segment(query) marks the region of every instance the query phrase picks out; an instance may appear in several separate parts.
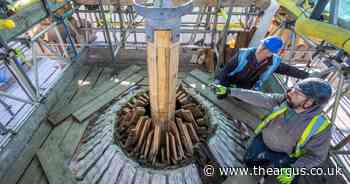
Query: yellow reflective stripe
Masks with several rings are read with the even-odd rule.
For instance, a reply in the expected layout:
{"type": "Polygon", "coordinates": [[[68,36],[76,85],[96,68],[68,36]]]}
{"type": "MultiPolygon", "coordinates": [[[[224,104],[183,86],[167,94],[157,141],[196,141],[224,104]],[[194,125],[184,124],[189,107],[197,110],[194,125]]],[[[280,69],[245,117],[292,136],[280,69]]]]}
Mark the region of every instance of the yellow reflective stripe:
{"type": "Polygon", "coordinates": [[[255,130],[254,131],[255,134],[258,134],[264,127],[265,129],[265,126],[264,121],[260,123],[259,123],[255,130]]]}
{"type": "Polygon", "coordinates": [[[323,123],[321,127],[317,130],[316,135],[328,128],[330,124],[330,121],[326,116],[325,119],[326,122],[323,123]]]}
{"type": "Polygon", "coordinates": [[[329,119],[326,117],[322,115],[316,115],[316,116],[312,118],[312,119],[304,131],[302,135],[297,143],[294,153],[290,154],[290,156],[295,157],[300,157],[303,153],[302,146],[306,145],[305,144],[306,139],[307,139],[311,132],[315,123],[316,123],[319,117],[323,117],[325,119],[320,127],[318,127],[316,133],[313,135],[311,135],[312,138],[312,136],[316,135],[324,130],[329,127],[330,123],[329,119]]]}
{"type": "Polygon", "coordinates": [[[266,126],[270,121],[274,119],[278,116],[282,114],[287,111],[288,108],[286,106],[284,107],[283,107],[279,109],[278,110],[271,113],[260,123],[258,125],[254,132],[256,134],[260,133],[261,130],[266,127],[266,126]]]}
{"type": "Polygon", "coordinates": [[[303,133],[298,142],[297,145],[304,145],[305,142],[312,129],[313,125],[314,125],[318,118],[318,116],[314,116],[316,117],[313,117],[309,124],[307,126],[304,130],[303,133]]]}

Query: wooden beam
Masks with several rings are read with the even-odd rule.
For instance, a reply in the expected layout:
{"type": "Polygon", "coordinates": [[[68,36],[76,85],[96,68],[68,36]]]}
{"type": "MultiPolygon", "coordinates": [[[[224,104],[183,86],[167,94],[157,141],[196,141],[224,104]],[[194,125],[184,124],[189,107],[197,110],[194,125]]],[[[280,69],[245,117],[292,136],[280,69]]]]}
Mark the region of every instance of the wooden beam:
{"type": "Polygon", "coordinates": [[[151,108],[152,118],[162,120],[164,121],[172,118],[175,110],[175,104],[176,82],[178,70],[179,54],[179,43],[172,43],[171,39],[172,35],[172,31],[154,31],[154,43],[148,41],[147,48],[147,58],[148,68],[151,108]]]}
{"type": "Polygon", "coordinates": [[[7,151],[3,153],[0,158],[1,163],[0,166],[0,183],[16,183],[23,173],[26,168],[25,166],[29,164],[38,149],[42,144],[45,140],[49,134],[52,128],[49,123],[46,122],[47,114],[49,109],[52,109],[69,85],[76,75],[77,75],[80,68],[81,67],[80,62],[74,62],[62,73],[62,77],[58,80],[56,84],[50,91],[45,101],[36,108],[29,118],[25,121],[16,136],[13,137],[9,143],[4,149],[7,151]]]}
{"type": "MultiPolygon", "coordinates": [[[[36,153],[39,149],[42,144],[45,140],[45,138],[49,135],[50,131],[52,128],[48,122],[43,121],[40,126],[35,133],[30,141],[27,142],[27,147],[23,150],[21,151],[21,155],[13,162],[12,163],[11,167],[7,168],[7,172],[0,182],[1,183],[16,183],[17,181],[21,176],[27,167],[28,165],[34,157],[36,153]]],[[[10,151],[12,150],[8,150],[6,151],[10,151]]],[[[13,152],[8,152],[11,153],[13,152]]]]}
{"type": "Polygon", "coordinates": [[[63,152],[56,146],[51,146],[46,149],[42,149],[38,151],[37,155],[47,177],[50,184],[73,184],[77,183],[76,181],[73,177],[71,171],[70,173],[70,169],[66,166],[63,152]]]}
{"type": "Polygon", "coordinates": [[[100,96],[110,89],[118,85],[123,81],[136,73],[141,70],[141,68],[133,65],[123,71],[112,81],[105,82],[104,84],[97,87],[93,90],[89,90],[89,91],[76,98],[73,102],[67,105],[63,106],[55,112],[51,112],[48,117],[49,120],[52,125],[56,125],[63,121],[63,120],[67,118],[74,112],[79,109],[86,104],[100,96]]]}
{"type": "Polygon", "coordinates": [[[72,124],[63,140],[60,142],[59,147],[63,152],[66,158],[71,158],[80,142],[83,135],[88,125],[89,125],[90,119],[88,119],[82,123],[74,122],[72,122],[72,124]]]}
{"type": "Polygon", "coordinates": [[[131,76],[128,80],[125,80],[126,84],[124,85],[119,85],[105,92],[103,95],[99,96],[93,100],[83,106],[73,113],[74,117],[81,122],[91,115],[93,113],[107,104],[115,98],[120,95],[139,82],[143,80],[142,76],[136,74],[136,75],[131,76]]]}

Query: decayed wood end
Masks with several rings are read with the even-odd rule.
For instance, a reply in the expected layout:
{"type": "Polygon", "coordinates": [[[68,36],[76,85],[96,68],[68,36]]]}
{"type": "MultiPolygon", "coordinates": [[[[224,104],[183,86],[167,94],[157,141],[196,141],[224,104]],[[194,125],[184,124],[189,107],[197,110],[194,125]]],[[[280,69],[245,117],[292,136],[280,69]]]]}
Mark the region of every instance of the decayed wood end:
{"type": "Polygon", "coordinates": [[[171,119],[174,113],[175,109],[176,77],[177,79],[179,56],[179,43],[171,43],[171,38],[172,34],[171,31],[154,31],[154,43],[148,42],[147,47],[147,56],[148,70],[149,82],[152,119],[166,120],[171,119]]]}
{"type": "MultiPolygon", "coordinates": [[[[270,5],[270,0],[237,0],[233,1],[233,5],[239,7],[248,7],[253,5],[260,8],[265,9],[270,5]]],[[[126,6],[133,5],[133,0],[105,0],[101,3],[106,4],[111,4],[115,5],[126,6]]],[[[194,7],[195,6],[201,6],[205,5],[210,6],[216,6],[217,2],[217,0],[193,0],[194,7]]],[[[79,4],[94,5],[98,5],[99,1],[97,0],[74,0],[79,4]]],[[[232,1],[228,0],[222,0],[222,5],[225,6],[230,6],[232,3],[232,1]]],[[[174,0],[175,4],[179,4],[179,1],[183,3],[183,2],[187,2],[183,0],[174,0]]],[[[148,1],[143,1],[141,0],[137,2],[143,3],[141,2],[146,2],[148,1]]]]}

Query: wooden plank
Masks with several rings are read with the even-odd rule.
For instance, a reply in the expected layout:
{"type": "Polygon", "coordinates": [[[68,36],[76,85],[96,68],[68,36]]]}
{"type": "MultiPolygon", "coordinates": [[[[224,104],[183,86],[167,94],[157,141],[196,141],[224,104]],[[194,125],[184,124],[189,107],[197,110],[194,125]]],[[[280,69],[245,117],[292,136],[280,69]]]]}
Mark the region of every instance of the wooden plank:
{"type": "Polygon", "coordinates": [[[79,71],[76,76],[72,79],[62,95],[58,97],[59,101],[58,102],[50,111],[51,112],[55,112],[62,108],[65,105],[70,102],[71,99],[78,89],[79,85],[78,86],[78,81],[84,79],[88,74],[90,70],[91,66],[83,66],[79,68],[79,71]]]}
{"type": "Polygon", "coordinates": [[[158,112],[158,99],[157,86],[158,74],[156,69],[157,65],[156,58],[156,45],[151,42],[148,42],[147,45],[147,61],[148,73],[149,85],[150,103],[152,108],[151,111],[152,117],[156,117],[156,112],[158,112]]]}
{"type": "Polygon", "coordinates": [[[88,103],[92,100],[96,99],[96,97],[100,96],[105,93],[105,92],[118,85],[123,81],[138,72],[141,68],[134,65],[123,71],[115,78],[113,82],[108,82],[101,85],[97,88],[97,87],[93,90],[91,90],[75,100],[75,102],[68,105],[62,107],[56,111],[50,113],[48,118],[50,122],[54,125],[56,125],[65,119],[78,109],[88,103]]]}
{"type": "MultiPolygon", "coordinates": [[[[156,86],[157,84],[157,94],[158,102],[157,106],[158,112],[152,111],[156,113],[155,119],[167,120],[168,119],[169,107],[169,78],[170,46],[171,32],[169,31],[155,31],[154,34],[155,35],[154,42],[156,46],[156,59],[155,61],[157,66],[156,66],[158,78],[154,82],[156,86]]],[[[152,110],[153,106],[151,106],[152,110]]],[[[156,133],[155,131],[155,135],[157,135],[156,133]]]]}
{"type": "MultiPolygon", "coordinates": [[[[176,89],[178,85],[179,64],[180,62],[180,42],[176,42],[171,45],[171,62],[170,73],[171,83],[170,85],[172,89],[170,91],[170,98],[172,99],[171,101],[170,108],[175,110],[176,108],[176,89]]],[[[173,118],[172,116],[171,118],[173,118]]]]}
{"type": "Polygon", "coordinates": [[[252,123],[252,124],[258,121],[260,119],[259,118],[251,114],[235,104],[231,103],[230,101],[224,100],[218,100],[215,94],[211,91],[208,88],[204,89],[200,87],[203,83],[202,83],[196,79],[191,76],[188,76],[183,82],[190,87],[194,88],[197,91],[208,100],[212,103],[214,104],[224,112],[230,115],[231,117],[246,123],[252,123]]]}
{"type": "Polygon", "coordinates": [[[172,91],[176,89],[176,80],[177,68],[174,68],[174,64],[176,67],[176,62],[179,62],[178,49],[172,49],[171,35],[171,31],[165,30],[161,31],[155,31],[154,36],[154,44],[148,42],[148,47],[147,54],[151,56],[147,58],[149,66],[148,64],[149,75],[150,81],[149,80],[151,99],[151,107],[152,117],[156,119],[163,120],[169,119],[175,110],[175,99],[172,91]]]}
{"type": "Polygon", "coordinates": [[[53,129],[49,136],[46,140],[41,149],[46,149],[51,146],[57,146],[57,148],[60,142],[61,142],[71,126],[72,126],[74,120],[71,118],[67,118],[69,119],[64,120],[64,122],[58,126],[53,129]]]}
{"type": "Polygon", "coordinates": [[[185,123],[187,127],[189,133],[193,143],[198,143],[200,140],[193,125],[194,124],[186,123],[185,123]]]}
{"type": "MultiPolygon", "coordinates": [[[[225,99],[236,105],[241,107],[243,109],[255,116],[259,117],[264,115],[268,113],[270,111],[268,110],[263,108],[257,107],[248,103],[241,101],[237,101],[236,99],[232,98],[227,98],[225,99]]],[[[209,75],[208,75],[201,71],[197,69],[196,69],[192,71],[191,71],[190,75],[202,83],[206,86],[208,86],[209,85],[211,80],[210,79],[209,75]]]]}
{"type": "Polygon", "coordinates": [[[184,156],[184,152],[183,147],[182,145],[180,136],[179,131],[176,125],[173,121],[170,121],[169,124],[171,132],[175,137],[175,143],[177,146],[177,148],[179,152],[179,159],[182,159],[184,156]]]}
{"type": "Polygon", "coordinates": [[[164,147],[161,147],[160,150],[160,158],[161,162],[160,160],[161,163],[166,163],[167,161],[167,157],[166,152],[164,147]]]}
{"type": "Polygon", "coordinates": [[[139,139],[136,147],[135,150],[137,152],[139,151],[142,145],[146,140],[145,141],[146,137],[148,141],[148,139],[150,126],[151,124],[151,119],[146,119],[145,122],[145,124],[143,128],[139,137],[139,139]],[[147,135],[148,132],[148,136],[147,135]]]}
{"type": "Polygon", "coordinates": [[[200,106],[194,103],[191,103],[187,104],[182,107],[183,109],[190,110],[192,113],[194,117],[195,118],[197,118],[195,119],[203,117],[203,114],[201,110],[200,106]]]}
{"type": "Polygon", "coordinates": [[[171,132],[169,135],[169,140],[170,138],[169,142],[170,146],[169,146],[171,150],[172,161],[174,164],[178,163],[176,162],[182,158],[180,157],[179,159],[178,154],[176,147],[176,144],[174,135],[171,132]]]}
{"type": "Polygon", "coordinates": [[[166,142],[165,140],[166,146],[166,158],[167,164],[170,164],[170,160],[171,156],[170,154],[171,152],[170,147],[169,132],[166,132],[165,136],[166,134],[166,142]]]}
{"type": "Polygon", "coordinates": [[[70,118],[64,121],[65,122],[54,128],[50,135],[46,140],[42,147],[37,153],[37,155],[41,164],[50,183],[60,183],[64,182],[71,183],[75,183],[73,178],[69,172],[69,168],[65,166],[65,161],[64,154],[58,147],[58,145],[64,137],[66,133],[72,124],[73,120],[70,118]]]}
{"type": "Polygon", "coordinates": [[[20,156],[19,157],[16,161],[12,163],[11,167],[8,168],[7,173],[2,179],[0,183],[16,183],[23,173],[35,155],[37,151],[45,140],[45,139],[50,132],[51,128],[50,124],[47,122],[41,122],[40,126],[35,133],[32,138],[27,144],[27,147],[22,151],[20,156]]]}
{"type": "Polygon", "coordinates": [[[49,184],[49,182],[45,174],[43,174],[41,178],[41,180],[36,184],[49,184]]]}
{"type": "Polygon", "coordinates": [[[136,83],[140,82],[142,80],[142,76],[136,75],[135,75],[126,80],[127,84],[119,86],[117,86],[111,89],[106,92],[101,96],[99,96],[93,100],[86,104],[78,110],[73,113],[73,115],[77,120],[81,122],[87,118],[93,113],[110,102],[112,100],[126,91],[136,83]]]}
{"type": "Polygon", "coordinates": [[[146,145],[145,150],[145,151],[142,158],[147,159],[149,154],[148,154],[151,148],[152,144],[153,137],[154,133],[154,130],[153,130],[151,131],[150,131],[147,137],[146,145]]]}
{"type": "Polygon", "coordinates": [[[78,180],[82,180],[85,176],[91,167],[94,165],[107,149],[110,145],[112,140],[111,141],[111,137],[107,136],[105,136],[101,142],[101,143],[96,146],[85,158],[81,160],[76,164],[76,168],[78,168],[78,172],[76,173],[76,177],[78,180]]]}
{"type": "Polygon", "coordinates": [[[80,66],[78,62],[74,62],[64,71],[62,76],[53,87],[45,100],[36,108],[34,110],[28,119],[26,119],[19,131],[6,146],[4,154],[1,154],[0,161],[1,161],[0,168],[0,183],[15,183],[19,179],[29,162],[32,160],[33,156],[37,150],[37,146],[39,147],[46,138],[51,128],[46,122],[47,129],[38,128],[44,123],[41,122],[46,121],[46,116],[49,110],[57,103],[58,97],[62,95],[65,89],[73,78],[77,70],[80,66]],[[39,142],[33,142],[34,138],[39,142]],[[9,177],[14,179],[8,179],[9,177]]]}
{"type": "Polygon", "coordinates": [[[92,66],[90,70],[88,75],[83,79],[78,81],[78,88],[75,94],[71,97],[70,102],[74,101],[80,96],[85,93],[95,85],[100,74],[103,70],[103,68],[95,66],[92,66]]]}
{"type": "Polygon", "coordinates": [[[189,134],[186,126],[182,121],[180,118],[176,118],[176,122],[179,130],[181,139],[183,141],[181,141],[183,145],[184,146],[186,151],[191,154],[193,154],[193,145],[189,134]]]}
{"type": "Polygon", "coordinates": [[[44,173],[40,165],[39,161],[35,156],[34,158],[27,169],[26,170],[24,174],[19,181],[18,184],[36,184],[40,182],[42,177],[44,174],[44,173]]]}
{"type": "Polygon", "coordinates": [[[198,126],[196,121],[191,111],[187,110],[181,109],[181,111],[180,111],[184,120],[189,122],[192,123],[193,126],[197,129],[198,129],[198,126]]]}
{"type": "Polygon", "coordinates": [[[110,128],[109,127],[105,127],[102,132],[101,132],[94,138],[90,141],[82,145],[79,149],[80,152],[79,153],[76,157],[76,161],[77,159],[78,161],[83,159],[96,147],[103,141],[103,137],[107,137],[105,136],[110,132],[110,128]]]}
{"type": "Polygon", "coordinates": [[[145,96],[143,95],[141,95],[136,98],[140,100],[145,104],[148,104],[149,103],[149,99],[145,98],[145,96]]]}
{"type": "Polygon", "coordinates": [[[38,151],[37,155],[47,177],[50,184],[75,184],[76,182],[72,175],[69,168],[66,165],[64,159],[64,155],[62,151],[56,146],[51,146],[46,149],[42,149],[38,151]]]}
{"type": "Polygon", "coordinates": [[[160,123],[164,123],[162,122],[157,122],[155,123],[154,134],[152,144],[152,146],[150,152],[150,158],[153,164],[155,163],[157,155],[159,154],[161,138],[161,127],[160,123]]]}
{"type": "Polygon", "coordinates": [[[72,124],[69,130],[64,139],[60,142],[59,147],[63,152],[66,158],[71,158],[73,155],[77,147],[80,142],[83,135],[89,123],[90,119],[88,119],[82,123],[72,122],[72,124]]]}
{"type": "Polygon", "coordinates": [[[108,83],[111,82],[112,76],[115,70],[114,68],[104,67],[104,68],[99,78],[98,78],[96,83],[95,86],[92,87],[93,89],[98,88],[102,85],[104,85],[104,83],[108,83]]]}
{"type": "Polygon", "coordinates": [[[135,128],[136,133],[136,137],[139,138],[140,138],[143,128],[145,124],[146,117],[145,116],[141,116],[139,119],[135,128]]]}
{"type": "Polygon", "coordinates": [[[87,136],[82,137],[81,142],[85,144],[83,146],[87,145],[91,142],[93,142],[90,140],[96,140],[95,137],[99,137],[96,135],[98,135],[102,132],[104,131],[105,127],[100,126],[97,128],[91,128],[91,130],[89,130],[89,134],[85,135],[87,136]]]}

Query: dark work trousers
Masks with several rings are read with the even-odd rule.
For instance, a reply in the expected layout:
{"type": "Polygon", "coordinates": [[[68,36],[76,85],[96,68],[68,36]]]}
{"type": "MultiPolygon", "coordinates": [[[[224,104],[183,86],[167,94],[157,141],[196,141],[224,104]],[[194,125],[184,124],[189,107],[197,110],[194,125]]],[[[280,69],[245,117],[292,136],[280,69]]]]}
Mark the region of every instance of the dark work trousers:
{"type": "MultiPolygon", "coordinates": [[[[256,136],[253,139],[246,152],[244,156],[244,163],[245,163],[247,167],[251,168],[256,167],[270,167],[277,168],[290,167],[290,164],[294,163],[297,160],[294,158],[290,158],[288,154],[280,152],[276,152],[271,150],[267,147],[263,141],[262,135],[261,133],[256,136]]],[[[297,182],[298,176],[295,176],[292,182],[292,184],[297,184],[297,182]]]]}

